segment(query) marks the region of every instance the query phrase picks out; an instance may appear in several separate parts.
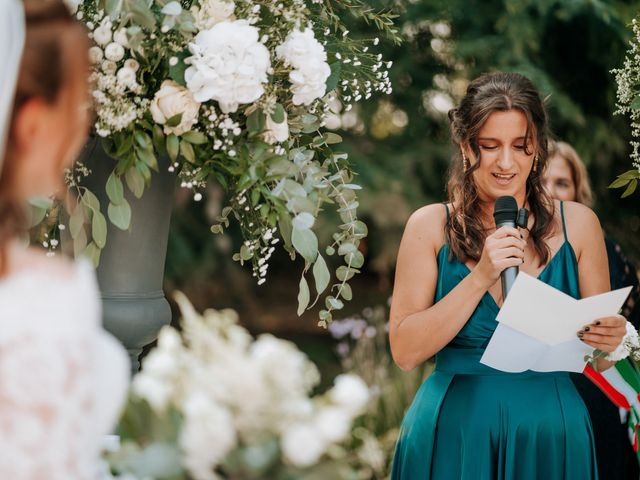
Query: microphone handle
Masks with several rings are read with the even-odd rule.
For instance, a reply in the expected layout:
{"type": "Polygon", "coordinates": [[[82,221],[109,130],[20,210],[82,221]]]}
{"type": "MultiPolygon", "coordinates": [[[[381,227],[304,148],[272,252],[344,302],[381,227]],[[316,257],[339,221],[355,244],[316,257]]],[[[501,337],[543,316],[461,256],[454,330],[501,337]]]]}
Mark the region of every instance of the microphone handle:
{"type": "MultiPolygon", "coordinates": [[[[513,285],[519,272],[519,267],[515,266],[506,268],[501,274],[501,283],[503,302],[506,298],[509,291],[513,285]]],[[[515,222],[507,221],[506,222],[502,222],[496,227],[499,228],[506,226],[516,228],[515,222]]]]}

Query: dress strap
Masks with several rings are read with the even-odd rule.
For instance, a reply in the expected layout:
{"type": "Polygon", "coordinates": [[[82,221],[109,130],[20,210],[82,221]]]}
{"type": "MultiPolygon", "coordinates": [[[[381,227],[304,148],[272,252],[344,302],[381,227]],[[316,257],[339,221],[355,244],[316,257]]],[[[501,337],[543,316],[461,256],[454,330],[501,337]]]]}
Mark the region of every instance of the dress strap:
{"type": "Polygon", "coordinates": [[[560,208],[562,224],[563,232],[565,241],[568,242],[565,220],[564,211],[564,202],[560,200],[560,208]]]}
{"type": "Polygon", "coordinates": [[[444,207],[445,207],[446,215],[446,223],[448,224],[450,220],[450,215],[448,205],[445,203],[443,203],[444,207]]]}

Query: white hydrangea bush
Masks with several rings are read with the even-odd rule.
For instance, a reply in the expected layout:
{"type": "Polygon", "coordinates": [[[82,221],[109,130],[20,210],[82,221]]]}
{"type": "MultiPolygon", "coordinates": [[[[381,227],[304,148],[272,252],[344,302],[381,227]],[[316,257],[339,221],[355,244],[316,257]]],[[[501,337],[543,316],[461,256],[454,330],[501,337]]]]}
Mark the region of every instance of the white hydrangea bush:
{"type": "Polygon", "coordinates": [[[324,308],[319,315],[324,326],[352,295],[348,282],[365,263],[358,244],[367,234],[366,225],[357,218],[357,186],[347,155],[333,150],[342,138],[324,128],[330,105],[341,102],[348,111],[354,102],[365,101],[375,93],[386,94],[392,92],[388,71],[392,64],[373,51],[379,40],[352,38],[339,16],[348,13],[375,25],[396,42],[399,38],[388,13],[375,13],[361,1],[348,0],[339,2],[288,0],[267,3],[254,0],[127,0],[123,1],[87,0],[71,2],[70,8],[87,26],[94,44],[90,51],[92,91],[96,114],[94,132],[114,160],[114,170],[106,185],[109,202],[106,216],[95,195],[81,186],[87,168],[80,164],[68,176],[80,207],[72,210],[71,228],[76,254],[85,253],[97,263],[106,241],[105,217],[122,230],[135,221],[123,192],[125,185],[139,199],[156,169],[167,168],[179,176],[181,186],[193,190],[194,199],[199,202],[208,182],[216,182],[228,191],[228,204],[211,231],[221,234],[232,216],[239,222],[245,242],[233,258],[241,263],[250,262],[258,285],[265,282],[270,259],[279,240],[293,258],[299,255],[305,260],[298,295],[299,315],[324,294],[324,308]],[[340,217],[330,245],[319,245],[315,229],[317,215],[330,203],[340,217]],[[325,257],[338,254],[343,262],[331,275],[325,257]],[[169,157],[168,167],[158,163],[159,156],[169,157]]]}
{"type": "Polygon", "coordinates": [[[320,379],[317,367],[292,343],[264,333],[255,339],[237,323],[237,314],[230,310],[209,310],[200,316],[182,294],[176,296],[182,312],[182,332],[167,326],[160,333],[157,347],[143,360],[143,370],[133,378],[131,399],[120,430],[122,446],[110,458],[112,468],[119,473],[143,476],[151,474],[153,455],[148,452],[161,451],[159,444],[177,453],[183,473],[197,480],[223,479],[223,470],[233,478],[263,478],[264,471],[234,477],[231,473],[244,472],[247,452],[252,452],[278,471],[309,469],[331,456],[332,450],[351,435],[353,421],[365,411],[371,396],[367,384],[355,374],[340,374],[331,389],[321,395],[311,396],[320,379]],[[153,431],[161,430],[164,422],[179,425],[170,437],[154,438],[153,431]],[[141,399],[149,406],[153,415],[139,413],[141,399]]]}

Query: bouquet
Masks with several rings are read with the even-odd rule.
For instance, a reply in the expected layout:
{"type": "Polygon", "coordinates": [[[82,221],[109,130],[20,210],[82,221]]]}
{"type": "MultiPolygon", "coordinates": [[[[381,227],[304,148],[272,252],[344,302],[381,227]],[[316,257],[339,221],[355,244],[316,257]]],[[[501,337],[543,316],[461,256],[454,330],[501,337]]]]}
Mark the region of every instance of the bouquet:
{"type": "Polygon", "coordinates": [[[69,230],[74,240],[74,253],[87,255],[97,264],[106,240],[106,217],[117,227],[126,230],[132,221],[131,208],[123,194],[126,187],[139,199],[159,167],[158,156],[169,157],[168,169],[179,176],[181,186],[192,190],[194,200],[199,201],[208,182],[218,182],[228,193],[228,203],[211,229],[215,234],[225,231],[231,214],[238,222],[245,240],[233,260],[250,263],[258,285],[266,281],[269,261],[280,239],[293,260],[299,254],[305,262],[299,284],[298,315],[317,302],[332,280],[325,256],[339,254],[343,262],[335,271],[336,282],[328,289],[319,321],[324,326],[352,295],[348,282],[365,262],[358,243],[367,235],[367,226],[357,218],[357,185],[346,154],[333,149],[341,137],[322,128],[330,105],[338,102],[345,110],[377,93],[391,93],[388,70],[392,64],[373,51],[379,39],[353,39],[339,17],[347,12],[372,23],[398,41],[390,13],[376,12],[361,0],[283,0],[278,2],[249,0],[68,0],[77,17],[84,22],[95,45],[90,48],[92,95],[96,113],[94,134],[103,139],[103,147],[114,160],[113,171],[105,185],[110,204],[104,206],[81,181],[92,172],[80,162],[67,174],[67,183],[76,200],[70,208],[69,230]],[[340,219],[330,245],[320,246],[313,225],[328,203],[334,205],[340,219]],[[312,275],[316,294],[313,303],[308,280],[312,275]]]}
{"type": "Polygon", "coordinates": [[[292,343],[264,334],[254,340],[245,329],[237,325],[237,315],[232,310],[206,311],[203,316],[198,315],[183,295],[177,294],[183,317],[181,333],[168,325],[161,330],[157,347],[143,361],[143,370],[133,378],[131,398],[118,430],[121,440],[121,447],[108,456],[112,470],[119,475],[133,475],[139,478],[208,480],[222,478],[303,478],[307,472],[320,468],[331,478],[341,478],[345,466],[339,467],[340,444],[350,436],[353,420],[364,412],[370,397],[368,386],[359,376],[350,373],[337,376],[333,388],[321,395],[309,396],[320,379],[316,367],[292,343]]]}

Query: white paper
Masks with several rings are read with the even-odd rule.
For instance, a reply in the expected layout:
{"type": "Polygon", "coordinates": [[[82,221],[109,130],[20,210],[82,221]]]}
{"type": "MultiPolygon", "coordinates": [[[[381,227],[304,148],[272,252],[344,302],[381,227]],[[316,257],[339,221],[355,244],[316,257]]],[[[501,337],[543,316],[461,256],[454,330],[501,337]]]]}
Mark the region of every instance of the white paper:
{"type": "Polygon", "coordinates": [[[578,339],[576,335],[580,329],[598,318],[614,315],[620,310],[632,287],[628,287],[584,299],[578,300],[522,272],[517,277],[496,319],[499,323],[481,359],[481,363],[502,371],[511,372],[519,372],[530,370],[543,372],[556,371],[582,372],[586,364],[583,357],[592,353],[594,349],[578,339]]]}

